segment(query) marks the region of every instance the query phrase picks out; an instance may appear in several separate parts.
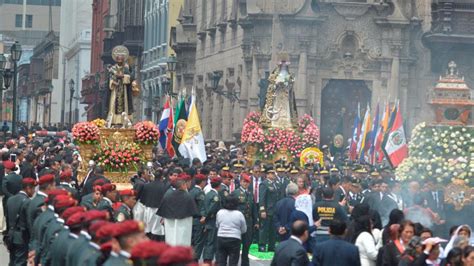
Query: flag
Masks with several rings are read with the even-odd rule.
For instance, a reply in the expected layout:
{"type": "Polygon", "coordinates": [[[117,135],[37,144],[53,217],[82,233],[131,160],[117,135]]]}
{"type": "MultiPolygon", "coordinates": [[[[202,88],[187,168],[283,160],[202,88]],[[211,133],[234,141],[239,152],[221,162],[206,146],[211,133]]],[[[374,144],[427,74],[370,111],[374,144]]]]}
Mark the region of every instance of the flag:
{"type": "Polygon", "coordinates": [[[368,148],[369,150],[369,161],[373,166],[375,163],[375,148],[376,138],[379,127],[379,106],[377,103],[376,113],[372,127],[370,139],[368,148]]]}
{"type": "Polygon", "coordinates": [[[386,103],[384,109],[384,110],[381,121],[376,134],[376,138],[374,146],[375,149],[374,154],[376,161],[376,163],[381,163],[384,155],[382,149],[382,144],[384,136],[384,132],[385,133],[388,126],[389,118],[390,114],[389,107],[388,103],[386,103]]]}
{"type": "Polygon", "coordinates": [[[364,161],[365,150],[365,146],[367,141],[366,137],[367,138],[369,131],[371,127],[370,108],[368,104],[366,110],[366,111],[361,129],[361,132],[357,148],[358,156],[360,161],[364,161]]]}
{"type": "Polygon", "coordinates": [[[159,122],[159,126],[160,136],[159,141],[162,148],[165,149],[166,147],[166,142],[167,136],[166,131],[168,127],[169,120],[173,121],[172,114],[172,110],[170,106],[170,102],[168,98],[163,107],[163,111],[159,122]]]}
{"type": "Polygon", "coordinates": [[[205,148],[204,140],[201,128],[196,106],[195,101],[194,91],[193,90],[192,98],[189,110],[189,114],[188,118],[182,139],[181,143],[179,146],[179,153],[185,158],[189,158],[191,162],[194,158],[198,158],[201,162],[205,162],[207,158],[205,148]]]}
{"type": "Polygon", "coordinates": [[[360,134],[361,127],[360,122],[360,103],[358,103],[358,109],[356,117],[354,119],[353,131],[351,143],[350,148],[350,159],[351,161],[355,161],[357,156],[357,147],[358,141],[360,134]]]}
{"type": "Polygon", "coordinates": [[[408,155],[408,147],[403,126],[403,121],[398,104],[397,102],[392,113],[391,122],[382,147],[386,157],[393,168],[397,167],[408,155]]]}
{"type": "Polygon", "coordinates": [[[180,156],[179,151],[178,149],[182,139],[184,132],[186,124],[187,118],[185,107],[185,102],[182,96],[178,103],[176,108],[176,112],[174,118],[174,127],[173,132],[172,145],[177,155],[180,156]]]}

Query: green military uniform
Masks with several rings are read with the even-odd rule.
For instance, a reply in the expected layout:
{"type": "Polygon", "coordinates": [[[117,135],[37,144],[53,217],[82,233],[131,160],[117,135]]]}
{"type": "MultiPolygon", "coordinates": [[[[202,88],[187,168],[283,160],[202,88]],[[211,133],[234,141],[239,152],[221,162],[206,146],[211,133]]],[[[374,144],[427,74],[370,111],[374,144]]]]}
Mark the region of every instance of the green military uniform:
{"type": "Polygon", "coordinates": [[[87,247],[80,252],[79,258],[78,265],[87,266],[96,266],[97,264],[97,260],[101,257],[102,253],[101,254],[100,246],[93,242],[89,242],[87,247]]]}
{"type": "Polygon", "coordinates": [[[77,235],[71,233],[67,227],[65,227],[60,231],[58,232],[56,237],[53,241],[51,245],[50,251],[51,261],[51,266],[62,266],[66,265],[66,257],[68,249],[73,240],[77,238],[77,235]]]}
{"type": "Polygon", "coordinates": [[[259,234],[259,249],[263,251],[267,243],[269,251],[274,251],[276,239],[276,232],[273,224],[274,206],[280,197],[280,191],[278,186],[275,181],[270,181],[269,179],[265,179],[260,185],[259,190],[259,210],[260,214],[265,211],[266,215],[266,219],[261,219],[261,228],[259,234]]]}
{"type": "Polygon", "coordinates": [[[114,217],[115,221],[120,222],[133,219],[133,216],[132,211],[126,204],[122,204],[117,210],[115,213],[114,217]]]}
{"type": "Polygon", "coordinates": [[[109,213],[110,217],[114,217],[115,212],[112,205],[113,203],[111,200],[104,196],[97,206],[97,209],[103,211],[101,210],[105,210],[109,213]]]}
{"type": "Polygon", "coordinates": [[[41,244],[41,253],[43,254],[41,260],[42,261],[42,265],[50,265],[52,260],[51,253],[51,247],[53,243],[57,237],[58,233],[64,228],[64,220],[58,218],[55,220],[50,222],[44,234],[41,244]]]}
{"type": "Polygon", "coordinates": [[[133,265],[132,261],[126,256],[125,256],[122,254],[118,254],[112,251],[109,257],[105,262],[103,265],[104,266],[124,266],[133,265]]]}
{"type": "Polygon", "coordinates": [[[214,188],[205,195],[204,204],[206,221],[205,225],[206,235],[206,241],[204,246],[203,255],[203,259],[206,261],[212,261],[214,258],[216,250],[217,235],[216,220],[216,216],[217,212],[221,209],[221,199],[218,192],[214,188]]]}
{"type": "MultiPolygon", "coordinates": [[[[14,172],[10,172],[9,174],[4,177],[1,185],[3,186],[1,188],[4,195],[3,201],[5,202],[4,208],[5,208],[9,198],[17,194],[22,188],[22,176],[18,175],[14,172]]],[[[5,215],[7,223],[7,231],[9,227],[8,214],[6,211],[5,215]]]]}
{"type": "Polygon", "coordinates": [[[253,229],[255,225],[258,221],[257,214],[257,209],[255,205],[252,193],[247,189],[246,191],[243,187],[239,187],[239,189],[233,190],[232,195],[236,196],[239,200],[239,209],[245,217],[247,227],[247,231],[242,236],[242,243],[241,266],[249,266],[249,257],[248,259],[249,250],[253,237],[253,229]]]}
{"type": "Polygon", "coordinates": [[[30,235],[30,239],[29,250],[36,250],[38,247],[38,243],[37,241],[39,236],[39,232],[34,232],[34,223],[37,217],[43,212],[42,208],[45,204],[45,200],[47,196],[44,192],[38,191],[35,197],[33,197],[28,205],[26,212],[27,223],[29,235],[30,235]]]}
{"type": "Polygon", "coordinates": [[[191,245],[194,247],[196,259],[200,259],[204,246],[204,225],[200,223],[200,219],[205,216],[205,204],[204,206],[205,195],[204,191],[197,185],[191,189],[189,193],[192,197],[196,203],[199,214],[193,217],[193,223],[192,234],[191,245]]]}
{"type": "Polygon", "coordinates": [[[5,211],[9,213],[8,219],[9,219],[8,237],[11,244],[10,256],[10,260],[11,264],[16,265],[26,265],[28,254],[28,247],[29,237],[27,227],[26,215],[26,211],[28,204],[30,200],[26,193],[22,191],[13,196],[8,199],[7,206],[7,210],[5,211]]]}
{"type": "Polygon", "coordinates": [[[73,187],[70,183],[64,182],[60,182],[58,188],[61,188],[67,190],[71,195],[74,199],[78,200],[79,198],[79,193],[77,189],[73,187]]]}
{"type": "Polygon", "coordinates": [[[94,193],[90,193],[82,197],[80,204],[82,206],[86,207],[87,210],[97,210],[99,207],[100,201],[99,204],[95,204],[93,201],[93,199],[94,193]]]}
{"type": "Polygon", "coordinates": [[[221,206],[223,206],[226,198],[229,196],[230,192],[230,188],[226,184],[222,183],[219,191],[219,195],[221,202],[221,206]]]}
{"type": "Polygon", "coordinates": [[[71,243],[68,249],[66,257],[66,266],[70,266],[81,265],[79,262],[82,251],[86,249],[89,245],[90,239],[91,241],[91,236],[86,232],[85,231],[81,231],[81,233],[77,239],[71,243]]]}
{"type": "Polygon", "coordinates": [[[51,222],[51,221],[55,221],[58,216],[54,211],[54,209],[52,206],[48,206],[48,208],[38,216],[35,220],[33,225],[33,229],[32,240],[34,244],[33,247],[36,252],[35,256],[35,260],[38,261],[44,257],[44,246],[42,246],[43,241],[46,229],[47,229],[51,222]]]}

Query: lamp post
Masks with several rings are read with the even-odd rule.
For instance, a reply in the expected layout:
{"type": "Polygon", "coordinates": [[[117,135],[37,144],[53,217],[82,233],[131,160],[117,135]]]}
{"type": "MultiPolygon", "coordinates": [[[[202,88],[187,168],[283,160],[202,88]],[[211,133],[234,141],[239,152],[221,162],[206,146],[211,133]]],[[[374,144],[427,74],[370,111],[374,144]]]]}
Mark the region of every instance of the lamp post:
{"type": "MultiPolygon", "coordinates": [[[[4,121],[3,120],[2,114],[3,100],[4,75],[7,75],[7,71],[8,71],[9,73],[9,69],[7,70],[5,69],[7,61],[4,55],[2,54],[0,54],[0,120],[4,121]]],[[[7,87],[7,82],[10,83],[8,82],[10,81],[5,81],[5,88],[8,88],[9,86],[7,87]]]]}
{"type": "Polygon", "coordinates": [[[12,46],[11,49],[11,59],[13,62],[14,67],[13,70],[13,98],[12,119],[12,135],[16,135],[17,127],[17,74],[17,64],[21,57],[22,53],[22,48],[20,44],[19,44],[17,40],[12,46]]]}
{"type": "Polygon", "coordinates": [[[72,101],[74,96],[75,88],[74,90],[75,83],[73,79],[72,78],[69,82],[70,94],[69,113],[69,121],[71,127],[72,125],[72,101]]]}
{"type": "Polygon", "coordinates": [[[167,65],[167,69],[170,73],[170,79],[171,77],[170,84],[170,88],[168,92],[171,96],[174,92],[174,73],[176,70],[177,60],[175,55],[173,54],[168,58],[167,65]]]}
{"type": "Polygon", "coordinates": [[[218,86],[221,78],[222,78],[222,73],[219,71],[214,71],[212,75],[212,81],[211,86],[214,91],[216,91],[218,90],[218,86]]]}

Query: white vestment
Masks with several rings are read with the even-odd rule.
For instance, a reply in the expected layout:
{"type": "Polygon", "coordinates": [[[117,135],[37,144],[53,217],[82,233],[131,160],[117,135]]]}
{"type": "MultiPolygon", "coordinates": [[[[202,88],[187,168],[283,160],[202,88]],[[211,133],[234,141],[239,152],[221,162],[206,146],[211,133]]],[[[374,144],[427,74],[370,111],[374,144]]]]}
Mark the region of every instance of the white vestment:
{"type": "Polygon", "coordinates": [[[165,242],[172,246],[191,246],[192,224],[192,216],[182,219],[170,219],[164,218],[165,233],[165,242]]]}

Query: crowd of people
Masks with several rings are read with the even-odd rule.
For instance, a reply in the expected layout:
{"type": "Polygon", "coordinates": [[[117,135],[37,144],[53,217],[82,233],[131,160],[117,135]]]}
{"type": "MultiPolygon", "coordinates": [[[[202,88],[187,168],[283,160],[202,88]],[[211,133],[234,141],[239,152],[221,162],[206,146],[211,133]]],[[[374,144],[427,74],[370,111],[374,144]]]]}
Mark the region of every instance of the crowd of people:
{"type": "Polygon", "coordinates": [[[365,266],[430,265],[474,266],[474,250],[471,240],[472,213],[469,205],[461,213],[445,203],[442,188],[432,179],[399,183],[390,168],[377,168],[366,165],[352,164],[345,159],[333,165],[330,159],[323,165],[309,163],[301,167],[296,163],[281,159],[271,164],[258,161],[248,162],[242,147],[220,143],[209,143],[206,147],[208,157],[205,161],[170,158],[155,148],[154,159],[141,167],[135,176],[131,176],[128,188],[118,187],[109,180],[106,172],[92,161],[83,162],[76,146],[69,139],[52,137],[32,138],[20,137],[6,141],[1,149],[0,175],[4,220],[2,225],[3,241],[10,253],[10,265],[236,265],[251,265],[249,254],[251,245],[255,244],[261,253],[275,252],[271,265],[361,265],[365,266]],[[87,175],[81,180],[77,179],[78,169],[85,163],[88,167],[87,175]]]}

